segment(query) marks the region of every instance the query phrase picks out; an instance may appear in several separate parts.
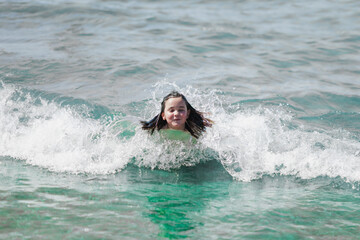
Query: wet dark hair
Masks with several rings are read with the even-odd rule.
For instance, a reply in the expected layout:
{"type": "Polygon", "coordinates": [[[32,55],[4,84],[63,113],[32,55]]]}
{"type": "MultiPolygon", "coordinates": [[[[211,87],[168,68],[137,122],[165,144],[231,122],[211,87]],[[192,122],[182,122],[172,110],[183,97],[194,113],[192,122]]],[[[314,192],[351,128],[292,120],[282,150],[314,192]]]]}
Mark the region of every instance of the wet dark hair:
{"type": "Polygon", "coordinates": [[[139,121],[142,125],[142,129],[147,130],[152,134],[154,133],[155,129],[159,131],[160,130],[167,125],[166,120],[163,120],[162,116],[161,116],[165,109],[165,104],[168,99],[173,98],[181,97],[185,102],[187,108],[190,112],[185,124],[185,128],[194,138],[199,138],[202,133],[206,131],[206,127],[211,127],[213,122],[209,119],[204,117],[202,112],[198,111],[191,106],[187,100],[184,95],[176,91],[172,91],[172,92],[164,97],[161,106],[161,112],[149,121],[139,121]]]}

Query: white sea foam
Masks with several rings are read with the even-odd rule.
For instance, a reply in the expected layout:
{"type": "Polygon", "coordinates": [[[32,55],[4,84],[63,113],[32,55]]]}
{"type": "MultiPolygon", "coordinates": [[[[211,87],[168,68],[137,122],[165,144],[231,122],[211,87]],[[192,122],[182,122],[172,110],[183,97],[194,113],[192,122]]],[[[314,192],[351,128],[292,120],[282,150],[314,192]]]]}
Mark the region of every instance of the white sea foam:
{"type": "Polygon", "coordinates": [[[134,163],[139,166],[144,167],[150,168],[154,169],[155,168],[166,170],[175,169],[179,168],[183,166],[194,166],[203,160],[205,160],[203,150],[199,144],[194,145],[189,142],[185,142],[172,140],[168,140],[160,138],[158,134],[149,135],[143,131],[137,131],[135,136],[131,142],[131,146],[137,146],[136,150],[133,148],[134,159],[134,163]]]}
{"type": "Polygon", "coordinates": [[[331,134],[310,130],[300,127],[294,129],[288,128],[289,124],[293,121],[290,114],[274,109],[267,109],[260,108],[250,111],[239,111],[232,114],[223,113],[216,116],[215,120],[217,123],[208,133],[203,141],[210,147],[214,148],[220,155],[223,165],[234,178],[244,181],[250,181],[261,177],[265,174],[273,174],[294,175],[306,179],[315,178],[319,176],[341,177],[349,181],[360,181],[360,160],[356,153],[360,146],[359,142],[349,139],[336,137],[331,134]]]}
{"type": "MultiPolygon", "coordinates": [[[[0,155],[21,159],[27,163],[60,172],[109,174],[121,170],[130,162],[142,167],[155,168],[167,170],[187,166],[193,166],[210,158],[217,159],[234,178],[241,181],[249,181],[260,178],[265,174],[295,175],[305,179],[315,178],[321,176],[340,177],[349,181],[360,181],[359,142],[348,137],[346,133],[340,131],[336,134],[318,131],[301,126],[293,127],[294,119],[282,106],[274,107],[242,108],[229,110],[222,106],[223,102],[215,92],[201,92],[190,87],[181,89],[174,85],[175,89],[182,91],[194,107],[202,111],[213,113],[209,115],[215,123],[199,140],[197,144],[191,146],[182,142],[161,140],[156,136],[150,136],[138,127],[134,130],[135,136],[122,138],[117,135],[126,130],[120,123],[123,119],[107,124],[95,119],[85,117],[70,107],[61,107],[56,103],[27,95],[21,100],[14,97],[19,90],[10,86],[0,88],[0,155]]],[[[140,118],[147,119],[160,111],[153,106],[158,105],[164,94],[159,94],[155,89],[153,99],[149,101],[140,118]]]]}
{"type": "Polygon", "coordinates": [[[49,169],[53,171],[64,171],[76,173],[86,172],[95,173],[106,173],[113,172],[124,167],[127,163],[126,158],[127,151],[125,145],[121,144],[121,141],[112,135],[101,125],[99,121],[84,118],[70,108],[61,108],[56,104],[40,99],[41,103],[35,104],[35,100],[28,94],[24,101],[16,100],[12,100],[12,97],[17,90],[8,86],[0,90],[0,155],[6,155],[24,160],[28,163],[49,169]]]}

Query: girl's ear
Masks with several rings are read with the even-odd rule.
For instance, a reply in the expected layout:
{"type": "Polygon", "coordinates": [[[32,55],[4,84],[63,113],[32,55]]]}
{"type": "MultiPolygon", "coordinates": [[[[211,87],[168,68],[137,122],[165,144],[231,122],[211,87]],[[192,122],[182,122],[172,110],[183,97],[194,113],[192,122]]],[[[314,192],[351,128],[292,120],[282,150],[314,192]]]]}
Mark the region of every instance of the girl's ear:
{"type": "Polygon", "coordinates": [[[163,111],[161,114],[162,119],[165,120],[165,115],[163,111]]]}
{"type": "Polygon", "coordinates": [[[187,113],[187,119],[189,117],[190,113],[191,110],[188,110],[187,113]]]}

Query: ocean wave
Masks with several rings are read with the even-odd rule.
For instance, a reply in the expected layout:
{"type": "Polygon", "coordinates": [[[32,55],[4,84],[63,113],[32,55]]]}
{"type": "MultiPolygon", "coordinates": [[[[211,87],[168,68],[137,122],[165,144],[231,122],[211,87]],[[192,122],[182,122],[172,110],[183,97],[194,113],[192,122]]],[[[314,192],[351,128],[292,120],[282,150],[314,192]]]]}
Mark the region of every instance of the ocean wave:
{"type": "Polygon", "coordinates": [[[297,119],[285,105],[250,106],[239,105],[236,109],[233,104],[227,104],[216,91],[200,91],[191,87],[181,88],[173,84],[158,83],[153,92],[153,98],[140,103],[127,106],[129,108],[133,107],[133,116],[118,112],[80,100],[50,94],[3,84],[0,90],[0,155],[24,160],[28,164],[34,165],[58,172],[101,174],[113,174],[122,170],[130,163],[146,168],[168,170],[178,169],[184,166],[194,166],[210,160],[218,160],[233,178],[240,181],[250,181],[269,175],[290,175],[305,179],[316,178],[320,176],[339,177],[347,181],[354,182],[360,181],[360,143],[346,131],[340,129],[324,130],[312,128],[297,119]],[[138,120],[147,118],[158,111],[159,100],[166,88],[174,88],[185,93],[191,103],[204,112],[211,113],[210,117],[216,123],[199,140],[196,144],[189,144],[179,141],[160,141],[157,135],[151,136],[139,128],[138,120]]]}

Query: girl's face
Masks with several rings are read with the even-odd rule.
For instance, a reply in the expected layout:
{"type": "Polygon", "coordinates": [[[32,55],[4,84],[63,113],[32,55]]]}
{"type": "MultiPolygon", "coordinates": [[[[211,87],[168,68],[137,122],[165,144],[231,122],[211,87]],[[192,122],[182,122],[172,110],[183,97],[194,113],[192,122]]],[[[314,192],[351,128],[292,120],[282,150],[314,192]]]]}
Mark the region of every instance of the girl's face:
{"type": "Polygon", "coordinates": [[[161,115],[163,119],[167,122],[167,127],[171,129],[181,130],[185,130],[185,123],[189,115],[190,111],[190,110],[187,109],[185,101],[180,97],[174,97],[176,98],[171,98],[167,100],[166,99],[164,111],[161,115]]]}

